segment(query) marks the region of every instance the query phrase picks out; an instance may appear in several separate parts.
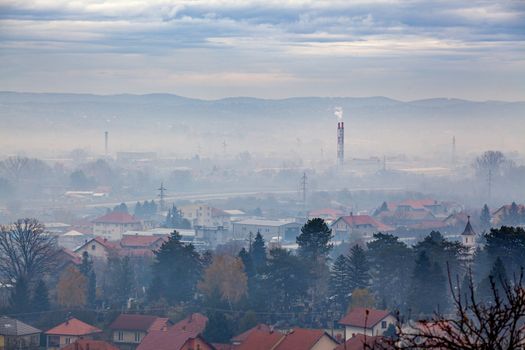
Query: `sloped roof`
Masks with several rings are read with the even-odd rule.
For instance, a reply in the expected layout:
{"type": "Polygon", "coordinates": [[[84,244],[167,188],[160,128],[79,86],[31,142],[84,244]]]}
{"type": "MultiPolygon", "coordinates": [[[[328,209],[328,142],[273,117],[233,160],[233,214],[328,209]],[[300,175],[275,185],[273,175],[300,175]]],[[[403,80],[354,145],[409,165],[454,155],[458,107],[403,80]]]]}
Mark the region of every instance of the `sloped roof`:
{"type": "Polygon", "coordinates": [[[177,350],[181,349],[188,341],[192,339],[199,338],[203,341],[205,341],[199,334],[194,332],[177,331],[171,330],[162,330],[152,331],[147,334],[137,348],[137,350],[177,350]]]}
{"type": "Polygon", "coordinates": [[[366,338],[364,334],[357,334],[346,341],[346,345],[345,343],[340,344],[335,350],[353,350],[374,349],[376,345],[380,349],[394,349],[394,347],[387,342],[389,341],[385,338],[380,336],[366,336],[366,338]]]}
{"type": "Polygon", "coordinates": [[[308,213],[310,217],[330,216],[331,217],[336,218],[344,215],[344,212],[341,210],[329,208],[322,208],[324,209],[313,210],[308,213]]]}
{"type": "Polygon", "coordinates": [[[75,252],[79,251],[79,250],[95,241],[96,242],[101,245],[105,248],[109,250],[118,250],[119,246],[117,242],[113,242],[108,240],[107,239],[102,237],[96,236],[96,237],[89,240],[79,247],[75,249],[75,252]]]}
{"type": "Polygon", "coordinates": [[[182,320],[174,324],[169,330],[178,331],[194,332],[198,334],[203,333],[205,328],[208,321],[207,317],[199,313],[194,313],[182,320]]]}
{"type": "Polygon", "coordinates": [[[279,350],[308,350],[312,348],[323,336],[326,336],[333,340],[333,341],[336,346],[337,342],[332,338],[323,330],[318,329],[314,329],[294,328],[291,332],[287,333],[282,341],[275,347],[272,349],[279,350]]]}
{"type": "Polygon", "coordinates": [[[82,260],[82,258],[78,255],[72,251],[66,248],[62,248],[58,253],[58,259],[63,259],[63,261],[71,262],[72,263],[76,265],[77,265],[81,264],[82,260]]]}
{"type": "Polygon", "coordinates": [[[97,223],[118,224],[123,224],[140,223],[140,220],[136,218],[136,217],[127,213],[121,212],[112,212],[94,220],[93,223],[97,223]]]}
{"type": "Polygon", "coordinates": [[[41,333],[41,330],[38,329],[20,321],[16,319],[10,318],[6,316],[2,316],[4,317],[0,317],[0,335],[9,336],[19,336],[35,334],[41,333]]]}
{"type": "Polygon", "coordinates": [[[151,330],[160,330],[169,323],[169,318],[160,318],[156,316],[149,315],[127,314],[121,314],[110,324],[109,328],[113,330],[121,330],[138,331],[142,331],[147,332],[151,330]]]}
{"type": "Polygon", "coordinates": [[[462,231],[462,235],[475,236],[476,234],[476,232],[474,231],[470,222],[470,216],[468,216],[468,218],[466,226],[463,232],[462,231]]]}
{"type": "Polygon", "coordinates": [[[261,331],[270,333],[271,331],[271,327],[265,324],[257,324],[256,326],[251,328],[240,334],[232,338],[232,341],[235,342],[241,343],[246,340],[246,339],[252,332],[257,331],[261,331]]]}
{"type": "Polygon", "coordinates": [[[349,216],[344,216],[340,217],[346,224],[350,226],[363,225],[370,225],[374,227],[378,230],[384,232],[394,231],[395,229],[378,221],[368,215],[351,215],[349,216]]]}
{"type": "Polygon", "coordinates": [[[149,247],[159,241],[163,241],[163,240],[167,239],[167,236],[151,235],[140,235],[123,235],[120,244],[122,247],[145,248],[149,247]]]}
{"type": "Polygon", "coordinates": [[[103,332],[101,330],[93,326],[79,320],[75,318],[71,318],[65,322],[60,324],[53,328],[47,331],[46,334],[51,335],[74,335],[78,336],[103,332]]]}
{"type": "Polygon", "coordinates": [[[355,327],[364,328],[366,323],[366,328],[371,328],[385,318],[391,314],[388,310],[382,310],[370,309],[359,307],[352,310],[339,321],[340,324],[355,327]],[[366,315],[368,310],[368,316],[366,315]]]}
{"type": "Polygon", "coordinates": [[[243,342],[234,349],[239,350],[265,350],[272,349],[280,340],[284,339],[284,335],[278,332],[269,332],[271,333],[256,330],[256,331],[250,333],[244,342],[243,342]]]}
{"type": "Polygon", "coordinates": [[[98,340],[79,339],[72,343],[60,349],[63,350],[118,350],[120,349],[107,342],[98,340]]]}

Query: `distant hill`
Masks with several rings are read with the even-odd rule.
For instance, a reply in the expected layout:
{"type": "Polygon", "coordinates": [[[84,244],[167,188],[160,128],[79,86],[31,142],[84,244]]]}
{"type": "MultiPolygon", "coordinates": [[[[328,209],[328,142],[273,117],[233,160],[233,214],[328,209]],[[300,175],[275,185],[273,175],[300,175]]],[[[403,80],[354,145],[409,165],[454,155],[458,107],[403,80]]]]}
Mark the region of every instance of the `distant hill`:
{"type": "MultiPolygon", "coordinates": [[[[349,134],[355,141],[358,136],[368,140],[384,139],[388,142],[397,138],[404,139],[413,134],[415,138],[425,135],[447,139],[453,134],[465,139],[470,137],[469,143],[488,138],[485,129],[502,128],[501,135],[509,135],[511,147],[518,147],[517,141],[522,137],[514,134],[525,131],[525,102],[477,101],[439,98],[405,102],[383,97],[302,97],[282,99],[263,99],[244,97],[234,97],[215,100],[193,99],[170,94],[156,94],[134,95],[130,94],[110,95],[40,93],[0,92],[0,115],[3,135],[14,130],[37,130],[45,136],[46,133],[64,131],[84,134],[89,132],[98,133],[107,129],[130,135],[150,135],[170,131],[174,135],[207,141],[211,139],[233,139],[245,144],[272,142],[269,138],[303,140],[313,133],[318,140],[331,138],[336,120],[333,114],[334,107],[339,106],[343,108],[345,121],[350,129],[349,134]]],[[[332,148],[332,139],[326,143],[332,148]]]]}

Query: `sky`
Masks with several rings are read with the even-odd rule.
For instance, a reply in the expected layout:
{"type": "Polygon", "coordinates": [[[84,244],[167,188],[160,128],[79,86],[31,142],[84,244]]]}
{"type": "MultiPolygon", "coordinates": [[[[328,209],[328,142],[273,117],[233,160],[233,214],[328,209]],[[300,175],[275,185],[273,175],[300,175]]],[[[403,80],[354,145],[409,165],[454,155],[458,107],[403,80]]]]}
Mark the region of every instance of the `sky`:
{"type": "Polygon", "coordinates": [[[106,94],[131,93],[172,93],[190,97],[212,99],[233,96],[251,96],[265,98],[283,98],[297,96],[385,96],[402,100],[411,100],[435,97],[451,97],[475,100],[525,100],[525,0],[488,1],[468,0],[385,0],[305,1],[283,0],[246,1],[206,0],[92,0],[0,0],[0,91],[63,92],[106,94]]]}

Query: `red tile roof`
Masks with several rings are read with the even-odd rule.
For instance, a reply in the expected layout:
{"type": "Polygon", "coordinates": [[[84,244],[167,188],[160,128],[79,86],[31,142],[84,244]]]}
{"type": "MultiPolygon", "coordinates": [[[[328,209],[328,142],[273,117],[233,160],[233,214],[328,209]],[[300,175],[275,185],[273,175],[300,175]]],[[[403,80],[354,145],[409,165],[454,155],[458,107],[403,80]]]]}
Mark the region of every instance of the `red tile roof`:
{"type": "Polygon", "coordinates": [[[160,236],[154,235],[156,236],[146,235],[123,235],[120,244],[122,247],[137,248],[148,248],[154,244],[160,241],[164,241],[169,236],[160,236]]]}
{"type": "Polygon", "coordinates": [[[199,313],[194,313],[182,320],[174,324],[169,330],[176,331],[180,331],[193,332],[199,334],[203,333],[205,328],[208,321],[207,317],[199,313]]]}
{"type": "MultiPolygon", "coordinates": [[[[183,348],[186,343],[198,338],[202,341],[205,342],[205,341],[199,334],[194,332],[176,331],[169,329],[170,330],[152,331],[147,334],[139,345],[136,350],[178,350],[183,348]]],[[[213,349],[213,348],[210,344],[210,348],[213,349]]]]}
{"type": "Polygon", "coordinates": [[[254,327],[253,327],[242,333],[232,338],[232,341],[235,342],[242,343],[252,332],[257,331],[261,331],[269,333],[271,332],[271,327],[265,324],[259,324],[254,327]]]}
{"type": "Polygon", "coordinates": [[[332,338],[324,331],[319,329],[314,329],[294,328],[290,333],[286,334],[283,340],[279,342],[277,346],[271,349],[280,350],[309,350],[324,336],[329,337],[334,342],[334,348],[338,343],[332,338]]]}
{"type": "Polygon", "coordinates": [[[328,216],[334,218],[336,218],[344,215],[344,212],[341,210],[329,208],[325,208],[321,209],[315,210],[309,212],[309,217],[315,217],[328,216]]]}
{"type": "Polygon", "coordinates": [[[75,265],[80,265],[82,261],[82,258],[78,255],[72,251],[66,248],[62,248],[58,254],[60,254],[58,258],[63,258],[64,261],[67,261],[72,263],[75,265]]]}
{"type": "Polygon", "coordinates": [[[341,324],[355,327],[364,328],[366,323],[366,328],[371,328],[385,318],[391,314],[388,310],[379,310],[363,308],[359,307],[352,310],[338,322],[341,324]],[[368,311],[368,317],[366,312],[368,311]]]}
{"type": "Polygon", "coordinates": [[[433,199],[425,198],[427,199],[418,199],[420,200],[412,199],[407,199],[397,203],[397,206],[409,206],[414,209],[423,209],[429,206],[439,205],[439,202],[433,199]]]}
{"type": "Polygon", "coordinates": [[[93,326],[79,320],[75,318],[71,318],[65,322],[51,329],[46,332],[47,335],[69,335],[80,336],[103,332],[101,330],[93,326]]]}
{"type": "Polygon", "coordinates": [[[160,318],[156,316],[147,315],[129,314],[121,314],[110,324],[109,328],[113,330],[145,331],[143,332],[147,332],[153,330],[160,330],[164,327],[168,326],[170,322],[168,318],[160,318]]]}
{"type": "Polygon", "coordinates": [[[94,340],[83,339],[79,339],[72,343],[60,349],[63,350],[119,350],[118,348],[111,344],[104,341],[94,340]]]}
{"type": "Polygon", "coordinates": [[[237,350],[266,350],[271,349],[282,340],[284,339],[284,334],[277,332],[272,332],[270,333],[262,331],[255,331],[250,333],[244,342],[234,348],[237,350]]]}
{"type": "Polygon", "coordinates": [[[378,221],[368,215],[351,215],[349,216],[343,216],[339,219],[341,219],[350,226],[363,225],[370,225],[374,227],[378,230],[384,232],[394,231],[394,228],[393,228],[378,221]]]}
{"type": "Polygon", "coordinates": [[[362,334],[357,334],[346,341],[346,344],[341,344],[334,350],[355,350],[372,349],[376,348],[385,350],[390,349],[395,349],[392,345],[388,344],[388,340],[386,338],[379,336],[366,336],[362,334]],[[366,347],[365,344],[365,338],[366,340],[366,347]]]}
{"type": "Polygon", "coordinates": [[[93,223],[98,223],[119,224],[123,224],[140,223],[140,220],[138,219],[134,216],[127,213],[119,212],[112,212],[94,220],[93,223]]]}

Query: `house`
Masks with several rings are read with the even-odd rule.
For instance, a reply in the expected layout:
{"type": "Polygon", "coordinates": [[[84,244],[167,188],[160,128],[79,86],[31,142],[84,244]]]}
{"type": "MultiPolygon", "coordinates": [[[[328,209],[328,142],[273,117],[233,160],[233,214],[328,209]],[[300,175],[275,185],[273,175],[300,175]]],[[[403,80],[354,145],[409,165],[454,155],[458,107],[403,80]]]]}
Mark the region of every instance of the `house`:
{"type": "Polygon", "coordinates": [[[258,232],[268,241],[272,240],[272,238],[277,237],[279,241],[295,241],[296,237],[300,234],[300,229],[302,224],[292,220],[270,220],[248,219],[232,223],[232,234],[234,239],[248,239],[251,232],[253,236],[258,232]]]}
{"type": "Polygon", "coordinates": [[[57,240],[59,246],[69,249],[73,250],[75,249],[89,239],[92,238],[92,235],[83,233],[76,230],[71,230],[58,236],[57,240]]]}
{"type": "Polygon", "coordinates": [[[137,348],[137,350],[215,350],[212,344],[208,343],[200,334],[188,331],[178,331],[171,329],[163,329],[149,332],[137,348]]]}
{"type": "Polygon", "coordinates": [[[371,238],[374,233],[380,232],[384,233],[394,231],[394,228],[378,221],[368,215],[355,215],[351,214],[350,216],[343,216],[337,219],[331,226],[335,240],[349,240],[359,238],[371,238]]]}
{"type": "Polygon", "coordinates": [[[181,206],[179,209],[183,217],[188,220],[192,223],[192,227],[200,226],[209,227],[213,226],[213,222],[212,213],[213,208],[205,204],[190,204],[192,205],[181,206]]]}
{"type": "Polygon", "coordinates": [[[212,226],[215,227],[221,227],[225,230],[230,230],[231,228],[231,222],[230,213],[229,215],[226,211],[216,208],[212,208],[212,213],[211,211],[212,219],[212,226]]]}
{"type": "Polygon", "coordinates": [[[131,314],[121,314],[112,322],[108,328],[111,330],[112,334],[111,338],[114,343],[118,344],[121,350],[134,350],[141,342],[148,333],[153,330],[160,330],[168,327],[172,325],[171,321],[167,318],[162,318],[155,316],[131,314]]]}
{"type": "Polygon", "coordinates": [[[146,256],[153,257],[153,250],[158,250],[162,245],[168,238],[168,235],[141,235],[137,233],[135,234],[124,234],[121,239],[118,246],[120,255],[123,256],[137,257],[138,256],[146,256]]]}
{"type": "Polygon", "coordinates": [[[62,349],[63,347],[72,343],[79,339],[90,339],[103,332],[95,326],[90,325],[75,318],[71,318],[51,329],[46,332],[46,346],[47,350],[55,350],[62,349]]]}
{"type": "Polygon", "coordinates": [[[366,336],[363,334],[356,334],[356,335],[347,340],[346,342],[339,345],[335,350],[355,350],[372,349],[376,349],[386,350],[395,348],[389,339],[381,336],[366,336]]]}
{"type": "Polygon", "coordinates": [[[513,203],[513,204],[504,205],[492,213],[492,224],[494,227],[503,225],[508,224],[506,225],[513,224],[511,225],[521,224],[525,223],[525,205],[513,203]],[[510,218],[511,214],[513,210],[515,210],[516,218],[510,218]],[[516,222],[508,222],[513,220],[516,222]],[[514,204],[514,209],[512,208],[514,204]]]}
{"type": "Polygon", "coordinates": [[[86,252],[94,259],[99,259],[103,261],[107,261],[110,256],[117,253],[119,247],[118,243],[110,241],[108,239],[100,237],[96,237],[89,240],[75,250],[75,253],[81,257],[85,251],[86,252]]]}
{"type": "Polygon", "coordinates": [[[198,334],[202,334],[207,325],[208,319],[207,317],[199,313],[194,313],[180,321],[174,324],[169,330],[175,331],[192,332],[198,334]]]}
{"type": "Polygon", "coordinates": [[[0,349],[5,350],[39,350],[41,330],[38,329],[15,319],[4,316],[0,318],[0,349]]]}
{"type": "Polygon", "coordinates": [[[117,347],[107,342],[99,340],[79,339],[74,342],[68,345],[60,350],[120,350],[117,347]]]}
{"type": "Polygon", "coordinates": [[[316,218],[321,218],[327,222],[330,223],[336,220],[340,217],[345,215],[345,211],[336,209],[328,208],[324,208],[322,209],[314,210],[309,212],[308,215],[309,219],[316,218]]]}
{"type": "Polygon", "coordinates": [[[232,342],[234,345],[238,345],[242,343],[247,339],[250,334],[256,331],[260,331],[269,333],[273,331],[272,330],[271,327],[265,324],[259,324],[254,327],[253,327],[238,335],[232,338],[232,342]]]}
{"type": "Polygon", "coordinates": [[[142,230],[143,226],[142,222],[134,216],[123,212],[112,212],[93,220],[93,234],[96,236],[100,236],[107,239],[107,240],[114,241],[121,239],[124,232],[132,230],[142,230]]]}
{"type": "Polygon", "coordinates": [[[286,333],[284,333],[262,330],[253,330],[248,335],[239,345],[233,347],[237,350],[334,350],[338,345],[337,341],[322,330],[312,329],[295,328],[286,333]]]}
{"type": "Polygon", "coordinates": [[[334,350],[340,344],[323,330],[315,329],[295,328],[286,334],[272,350],[334,350]]]}
{"type": "Polygon", "coordinates": [[[368,336],[381,336],[388,328],[390,324],[395,325],[397,322],[396,318],[387,310],[380,310],[363,308],[359,307],[352,310],[338,322],[345,327],[345,335],[346,341],[357,334],[365,334],[368,336]]]}

